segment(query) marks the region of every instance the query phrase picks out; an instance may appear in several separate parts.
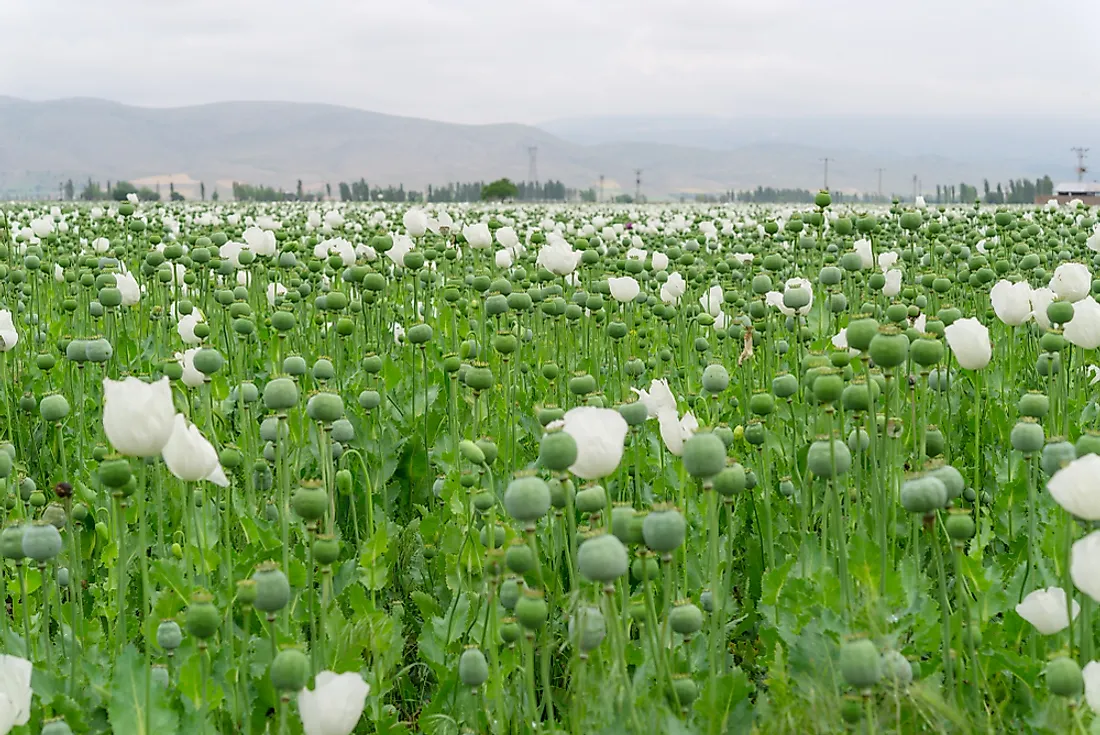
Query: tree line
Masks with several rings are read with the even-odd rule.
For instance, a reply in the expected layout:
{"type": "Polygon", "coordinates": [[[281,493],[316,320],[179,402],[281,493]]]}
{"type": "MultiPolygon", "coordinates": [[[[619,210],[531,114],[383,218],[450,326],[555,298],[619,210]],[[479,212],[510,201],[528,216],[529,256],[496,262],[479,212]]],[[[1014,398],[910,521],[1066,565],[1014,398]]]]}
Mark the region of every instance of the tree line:
{"type": "MultiPolygon", "coordinates": [[[[1005,185],[999,182],[992,188],[988,179],[983,180],[981,201],[988,204],[1029,204],[1034,202],[1037,197],[1054,196],[1054,181],[1047,175],[1033,181],[1026,179],[1011,180],[1005,185]]],[[[957,189],[955,185],[937,185],[934,203],[969,203],[979,200],[978,188],[962,182],[957,189]]]]}

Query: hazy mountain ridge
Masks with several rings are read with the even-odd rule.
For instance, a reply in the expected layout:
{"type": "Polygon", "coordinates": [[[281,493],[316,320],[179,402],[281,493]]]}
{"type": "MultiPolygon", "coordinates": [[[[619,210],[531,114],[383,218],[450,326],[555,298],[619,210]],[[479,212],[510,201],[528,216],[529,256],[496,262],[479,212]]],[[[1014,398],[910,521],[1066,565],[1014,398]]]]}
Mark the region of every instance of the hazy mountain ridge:
{"type": "MultiPolygon", "coordinates": [[[[275,102],[227,102],[177,108],[139,108],[98,99],[80,98],[38,102],[0,96],[0,194],[25,196],[35,191],[55,193],[59,182],[72,178],[79,188],[90,177],[100,182],[128,179],[166,186],[171,179],[186,196],[195,196],[199,180],[227,195],[230,182],[239,181],[293,189],[300,178],[308,190],[364,178],[372,185],[403,184],[408,190],[455,181],[488,180],[505,175],[518,181],[528,178],[528,147],[537,146],[539,180],[557,179],[574,188],[596,187],[603,173],[607,195],[634,191],[634,168],[642,168],[642,193],[651,198],[763,186],[816,188],[822,184],[822,156],[832,157],[828,182],[833,189],[874,191],[877,185],[875,167],[885,167],[884,190],[909,193],[913,173],[918,174],[927,192],[938,183],[974,183],[1045,174],[1068,179],[1072,161],[1044,162],[1025,155],[998,161],[963,160],[924,152],[884,154],[844,136],[807,135],[794,141],[758,137],[759,122],[742,121],[721,138],[724,121],[685,132],[658,118],[640,126],[615,117],[546,124],[549,130],[518,124],[466,125],[395,116],[332,105],[275,102]]],[[[787,121],[772,131],[797,130],[812,122],[787,121]]]]}

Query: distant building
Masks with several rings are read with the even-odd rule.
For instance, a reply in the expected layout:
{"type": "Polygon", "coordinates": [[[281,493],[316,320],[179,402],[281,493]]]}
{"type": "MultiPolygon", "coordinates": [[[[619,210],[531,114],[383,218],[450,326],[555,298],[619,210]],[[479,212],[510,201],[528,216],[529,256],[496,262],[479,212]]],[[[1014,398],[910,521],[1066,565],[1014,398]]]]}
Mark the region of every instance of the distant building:
{"type": "Polygon", "coordinates": [[[1072,200],[1077,199],[1088,206],[1100,205],[1100,182],[1075,181],[1056,184],[1054,188],[1054,194],[1050,196],[1036,196],[1036,204],[1042,204],[1051,199],[1055,199],[1061,204],[1065,204],[1072,200]]]}

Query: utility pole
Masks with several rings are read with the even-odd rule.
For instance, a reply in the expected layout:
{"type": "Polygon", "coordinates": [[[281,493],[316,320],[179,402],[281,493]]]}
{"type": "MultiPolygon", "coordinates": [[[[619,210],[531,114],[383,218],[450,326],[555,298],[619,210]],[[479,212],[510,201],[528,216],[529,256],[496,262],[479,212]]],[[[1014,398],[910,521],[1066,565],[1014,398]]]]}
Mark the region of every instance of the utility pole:
{"type": "Polygon", "coordinates": [[[636,185],[634,202],[636,203],[640,202],[641,194],[641,183],[642,169],[638,168],[634,170],[635,176],[635,181],[636,185]]]}
{"type": "Polygon", "coordinates": [[[601,204],[604,200],[604,189],[605,175],[600,173],[599,178],[599,198],[598,200],[601,204]]]}
{"type": "Polygon", "coordinates": [[[538,176],[537,167],[537,146],[531,146],[527,149],[529,158],[528,177],[528,181],[531,187],[529,194],[529,199],[535,199],[535,193],[537,189],[538,176]]]}
{"type": "Polygon", "coordinates": [[[829,157],[825,157],[820,159],[824,165],[824,190],[828,191],[828,170],[829,162],[833,160],[829,157]]]}
{"type": "Polygon", "coordinates": [[[885,169],[881,167],[876,169],[878,177],[877,196],[879,200],[882,200],[883,196],[882,179],[882,175],[885,169]]]}
{"type": "Polygon", "coordinates": [[[1084,175],[1088,170],[1084,163],[1087,154],[1090,149],[1086,147],[1072,147],[1071,151],[1075,153],[1078,161],[1076,170],[1078,182],[1084,181],[1083,180],[1084,175]]]}
{"type": "Polygon", "coordinates": [[[913,188],[913,200],[915,203],[918,191],[918,178],[917,174],[913,174],[912,178],[913,188]]]}

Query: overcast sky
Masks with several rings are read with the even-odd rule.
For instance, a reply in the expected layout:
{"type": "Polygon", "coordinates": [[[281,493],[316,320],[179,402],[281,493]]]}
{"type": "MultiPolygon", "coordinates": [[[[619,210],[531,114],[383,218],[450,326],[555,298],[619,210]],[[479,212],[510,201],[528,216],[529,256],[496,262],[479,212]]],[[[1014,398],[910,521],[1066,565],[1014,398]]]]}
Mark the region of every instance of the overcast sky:
{"type": "Polygon", "coordinates": [[[281,100],[334,103],[382,112],[462,122],[538,122],[562,117],[621,114],[698,115],[795,115],[833,113],[954,113],[1100,115],[1100,72],[1094,34],[1100,25],[1099,0],[555,0],[0,0],[0,94],[36,99],[89,95],[146,106],[174,106],[226,100],[281,100]]]}

